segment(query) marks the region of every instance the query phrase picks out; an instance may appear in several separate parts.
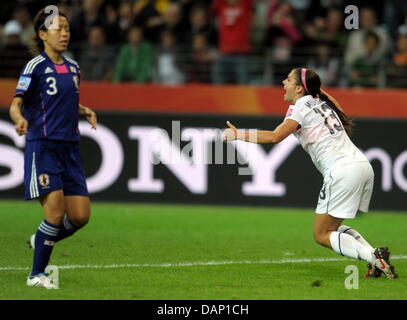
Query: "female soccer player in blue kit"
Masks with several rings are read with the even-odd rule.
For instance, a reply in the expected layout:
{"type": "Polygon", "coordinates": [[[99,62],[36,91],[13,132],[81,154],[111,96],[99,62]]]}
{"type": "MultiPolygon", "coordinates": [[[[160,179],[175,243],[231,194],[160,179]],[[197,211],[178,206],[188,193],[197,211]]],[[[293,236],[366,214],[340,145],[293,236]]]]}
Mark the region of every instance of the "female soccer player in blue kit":
{"type": "Polygon", "coordinates": [[[82,162],[79,152],[79,141],[80,137],[78,127],[79,115],[85,116],[92,128],[96,129],[97,122],[96,115],[92,110],[79,104],[79,92],[80,70],[76,62],[63,56],[67,49],[70,37],[68,18],[61,12],[51,17],[43,8],[36,16],[34,20],[35,35],[33,48],[38,54],[24,66],[19,79],[15,95],[10,108],[10,116],[19,135],[26,135],[25,164],[24,170],[25,186],[25,196],[26,200],[38,198],[43,209],[44,219],[31,239],[31,245],[34,250],[32,271],[27,279],[27,286],[40,286],[51,289],[56,287],[45,274],[45,269],[48,263],[55,243],[73,234],[88,222],[90,215],[90,201],[82,162]]]}

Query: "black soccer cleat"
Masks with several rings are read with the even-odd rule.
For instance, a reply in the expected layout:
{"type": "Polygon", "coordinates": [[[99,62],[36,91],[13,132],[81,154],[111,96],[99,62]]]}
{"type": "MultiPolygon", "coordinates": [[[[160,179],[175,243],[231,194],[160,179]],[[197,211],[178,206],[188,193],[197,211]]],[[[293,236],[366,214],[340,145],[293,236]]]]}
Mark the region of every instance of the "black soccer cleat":
{"type": "Polygon", "coordinates": [[[363,276],[366,278],[379,278],[383,272],[374,266],[370,263],[366,266],[368,267],[367,273],[363,276]]]}
{"type": "Polygon", "coordinates": [[[376,257],[376,259],[373,264],[377,269],[384,273],[387,277],[388,278],[392,279],[397,278],[398,275],[395,273],[395,269],[393,265],[390,262],[390,252],[388,248],[386,247],[379,247],[375,249],[374,254],[376,257]]]}

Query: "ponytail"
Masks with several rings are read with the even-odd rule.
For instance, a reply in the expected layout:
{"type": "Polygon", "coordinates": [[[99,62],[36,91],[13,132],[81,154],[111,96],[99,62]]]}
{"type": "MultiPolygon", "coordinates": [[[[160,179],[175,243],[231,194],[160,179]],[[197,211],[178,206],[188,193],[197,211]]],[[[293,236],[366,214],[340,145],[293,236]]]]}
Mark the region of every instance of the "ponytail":
{"type": "Polygon", "coordinates": [[[304,94],[308,94],[315,98],[319,98],[327,104],[331,109],[335,111],[339,118],[347,134],[351,137],[353,130],[354,126],[354,122],[349,118],[345,114],[336,103],[333,102],[325,93],[321,92],[321,82],[320,78],[317,73],[309,69],[303,68],[295,68],[294,71],[296,74],[296,84],[304,87],[304,94]]]}

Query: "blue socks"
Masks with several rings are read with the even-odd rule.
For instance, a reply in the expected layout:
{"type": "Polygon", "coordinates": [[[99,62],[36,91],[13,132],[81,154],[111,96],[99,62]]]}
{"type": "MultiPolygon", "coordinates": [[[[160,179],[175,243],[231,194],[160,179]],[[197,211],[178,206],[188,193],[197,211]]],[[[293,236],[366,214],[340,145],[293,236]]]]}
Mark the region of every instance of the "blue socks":
{"type": "Polygon", "coordinates": [[[63,223],[62,226],[59,227],[59,231],[55,241],[57,242],[68,237],[72,235],[78,230],[81,228],[79,227],[77,227],[72,224],[69,220],[67,216],[65,215],[63,219],[63,223]]]}
{"type": "Polygon", "coordinates": [[[30,276],[34,276],[41,273],[44,273],[45,269],[48,264],[59,230],[58,226],[53,225],[45,220],[43,220],[36,232],[35,239],[35,248],[34,253],[33,266],[32,271],[30,276]]]}
{"type": "Polygon", "coordinates": [[[37,230],[35,237],[35,244],[33,264],[32,271],[30,275],[31,277],[45,272],[45,269],[49,262],[53,247],[55,243],[72,235],[80,228],[73,225],[68,219],[66,215],[64,217],[62,226],[57,226],[50,223],[44,219],[37,230]]]}

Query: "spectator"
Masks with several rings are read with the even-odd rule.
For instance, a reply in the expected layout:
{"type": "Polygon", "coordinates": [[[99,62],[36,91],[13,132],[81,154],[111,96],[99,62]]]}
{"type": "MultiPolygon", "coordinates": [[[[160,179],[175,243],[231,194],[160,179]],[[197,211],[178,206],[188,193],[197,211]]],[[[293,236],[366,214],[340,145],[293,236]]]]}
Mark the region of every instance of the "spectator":
{"type": "Polygon", "coordinates": [[[397,50],[392,59],[387,69],[387,86],[391,87],[402,88],[407,88],[407,33],[405,34],[400,34],[397,40],[396,46],[397,50]]]}
{"type": "Polygon", "coordinates": [[[143,83],[151,81],[152,67],[153,49],[149,42],[143,41],[143,31],[139,26],[134,26],[129,30],[128,37],[128,43],[122,46],[116,61],[113,79],[114,82],[123,82],[127,81],[143,83]]]}
{"type": "Polygon", "coordinates": [[[322,41],[326,43],[331,47],[332,51],[336,53],[337,56],[342,56],[344,50],[346,46],[348,36],[348,32],[344,30],[344,18],[342,10],[338,8],[329,8],[325,20],[321,17],[316,17],[312,24],[306,24],[305,32],[308,37],[312,40],[317,42],[322,41]]]}
{"type": "Polygon", "coordinates": [[[186,38],[187,28],[184,21],[182,19],[183,15],[182,14],[182,6],[177,3],[170,3],[164,11],[162,16],[163,20],[163,24],[159,31],[159,35],[166,30],[168,30],[172,32],[176,38],[176,42],[179,44],[185,44],[186,38]]]}
{"type": "Polygon", "coordinates": [[[106,44],[106,36],[102,27],[98,26],[93,26],[90,30],[88,37],[88,41],[82,49],[82,53],[80,57],[81,73],[81,77],[83,80],[94,81],[111,81],[112,79],[113,72],[111,64],[115,57],[115,53],[112,47],[106,44]]]}
{"type": "MultiPolygon", "coordinates": [[[[311,9],[312,1],[313,0],[286,0],[290,5],[296,13],[298,16],[300,21],[302,22],[306,20],[307,12],[311,9]]],[[[335,2],[335,0],[330,0],[330,2],[335,2]]],[[[324,1],[320,1],[318,2],[322,2],[324,1]]]]}
{"type": "Polygon", "coordinates": [[[188,31],[186,35],[186,44],[191,45],[196,34],[205,34],[207,40],[211,46],[216,46],[218,39],[216,30],[212,27],[209,20],[207,8],[202,5],[196,5],[191,9],[189,17],[189,22],[190,26],[188,31]]]}
{"type": "Polygon", "coordinates": [[[249,54],[252,52],[252,48],[250,38],[250,31],[252,19],[252,6],[253,0],[214,0],[212,7],[213,12],[218,17],[219,47],[221,55],[215,63],[213,71],[213,79],[215,84],[224,84],[228,83],[245,84],[249,84],[249,72],[250,58],[249,54]]]}
{"type": "Polygon", "coordinates": [[[357,58],[366,53],[366,48],[364,39],[366,34],[370,31],[372,31],[379,36],[379,47],[375,50],[374,54],[378,56],[382,56],[386,54],[390,44],[390,40],[389,36],[382,28],[378,26],[376,13],[373,9],[369,7],[365,7],[360,10],[360,25],[361,29],[351,31],[345,51],[344,61],[347,67],[351,66],[357,58]]]}
{"type": "Polygon", "coordinates": [[[185,43],[185,35],[187,28],[182,18],[182,9],[181,5],[175,2],[169,2],[165,5],[163,5],[160,11],[159,11],[157,6],[150,2],[139,11],[136,17],[136,24],[140,25],[141,21],[145,27],[147,39],[157,45],[161,40],[161,33],[167,30],[171,31],[176,37],[177,43],[185,43]]]}
{"type": "MultiPolygon", "coordinates": [[[[131,3],[128,1],[123,1],[120,5],[118,14],[118,18],[117,25],[119,33],[119,37],[115,36],[121,41],[119,42],[126,42],[127,36],[127,35],[129,31],[133,25],[133,21],[134,17],[131,3]]],[[[108,15],[109,19],[113,19],[112,14],[113,16],[113,12],[108,11],[108,15]]]]}
{"type": "Polygon", "coordinates": [[[157,43],[159,40],[158,33],[157,31],[163,23],[162,17],[161,15],[162,13],[168,5],[168,1],[161,2],[159,6],[156,1],[150,0],[143,0],[141,1],[136,1],[133,6],[134,18],[134,24],[140,26],[144,28],[145,39],[153,43],[157,43]]]}
{"type": "MultiPolygon", "coordinates": [[[[273,83],[280,83],[284,80],[286,76],[294,67],[291,62],[292,60],[292,55],[294,46],[299,43],[302,38],[302,34],[297,26],[297,20],[294,12],[290,4],[276,0],[271,2],[266,14],[267,27],[267,31],[265,39],[265,46],[269,48],[267,52],[267,59],[270,60],[273,68],[273,83]]],[[[300,59],[304,56],[303,52],[300,53],[300,59]]],[[[303,63],[307,63],[305,59],[303,63]]]]}
{"type": "Polygon", "coordinates": [[[377,87],[379,83],[378,78],[379,74],[378,70],[380,70],[380,59],[382,58],[378,53],[380,46],[380,39],[378,35],[372,31],[370,31],[365,34],[364,43],[363,41],[365,53],[361,54],[358,58],[357,57],[351,66],[350,75],[350,85],[360,87],[377,87]]]}
{"type": "Polygon", "coordinates": [[[399,26],[398,26],[397,30],[398,28],[398,34],[400,34],[407,35],[407,13],[404,18],[404,23],[399,26]]]}
{"type": "MultiPolygon", "coordinates": [[[[127,29],[124,31],[121,30],[119,26],[119,6],[114,6],[110,1],[105,4],[102,10],[104,11],[104,15],[105,19],[103,29],[104,29],[105,39],[106,43],[115,44],[125,42],[125,36],[127,32],[127,29]]],[[[128,29],[129,27],[132,25],[128,25],[128,29]]]]}
{"type": "Polygon", "coordinates": [[[212,48],[209,45],[206,33],[199,33],[194,35],[192,43],[192,52],[186,57],[185,62],[185,70],[187,82],[192,83],[211,83],[211,70],[214,62],[216,58],[216,54],[212,48]]]}
{"type": "Polygon", "coordinates": [[[178,67],[179,63],[179,53],[177,48],[176,41],[174,34],[171,31],[167,30],[161,34],[161,42],[157,56],[157,79],[159,83],[169,85],[176,85],[184,83],[184,76],[178,67]]]}
{"type": "Polygon", "coordinates": [[[13,14],[13,18],[20,23],[20,24],[22,28],[21,36],[20,34],[22,44],[23,44],[28,47],[31,43],[32,38],[35,34],[33,26],[31,21],[31,17],[29,12],[26,8],[21,6],[21,7],[16,8],[13,14]]]}
{"type": "Polygon", "coordinates": [[[267,13],[267,9],[270,5],[273,0],[258,0],[254,2],[254,8],[252,25],[250,38],[252,39],[253,45],[261,50],[264,44],[267,28],[267,19],[266,17],[267,13]]]}
{"type": "Polygon", "coordinates": [[[331,49],[330,42],[326,41],[321,41],[316,44],[315,48],[315,52],[312,58],[307,62],[307,68],[311,69],[320,75],[322,86],[336,86],[337,84],[339,68],[339,58],[335,56],[333,58],[331,55],[331,49]]]}
{"type": "Polygon", "coordinates": [[[19,22],[15,20],[9,20],[4,27],[3,33],[4,37],[4,44],[2,48],[0,48],[0,77],[9,78],[18,78],[20,74],[22,68],[31,58],[28,48],[22,44],[20,36],[23,30],[19,22]]]}
{"type": "Polygon", "coordinates": [[[403,0],[387,0],[385,3],[383,15],[384,22],[392,38],[396,39],[400,31],[399,26],[400,22],[404,19],[405,28],[407,28],[407,1],[403,0]]]}
{"type": "MultiPolygon", "coordinates": [[[[75,44],[79,45],[87,40],[86,35],[88,35],[90,28],[96,25],[103,25],[103,17],[100,10],[101,2],[97,0],[84,0],[82,3],[82,7],[79,13],[72,18],[70,23],[71,39],[70,41],[75,44]]],[[[72,48],[73,52],[77,49],[72,48]]]]}
{"type": "Polygon", "coordinates": [[[277,0],[270,3],[266,17],[267,23],[268,28],[266,38],[266,45],[269,46],[282,45],[292,47],[296,42],[300,41],[302,37],[301,33],[296,24],[296,21],[292,7],[287,2],[281,2],[277,0]]]}

